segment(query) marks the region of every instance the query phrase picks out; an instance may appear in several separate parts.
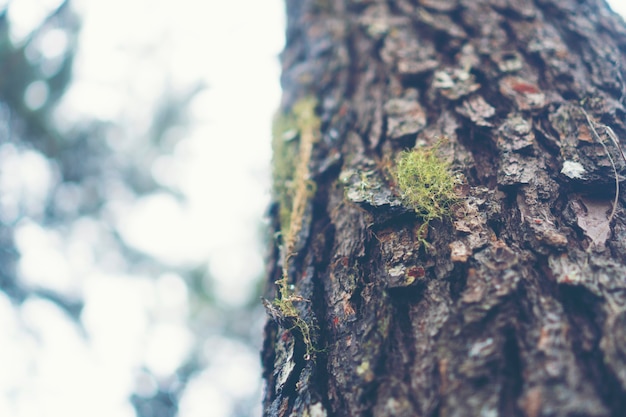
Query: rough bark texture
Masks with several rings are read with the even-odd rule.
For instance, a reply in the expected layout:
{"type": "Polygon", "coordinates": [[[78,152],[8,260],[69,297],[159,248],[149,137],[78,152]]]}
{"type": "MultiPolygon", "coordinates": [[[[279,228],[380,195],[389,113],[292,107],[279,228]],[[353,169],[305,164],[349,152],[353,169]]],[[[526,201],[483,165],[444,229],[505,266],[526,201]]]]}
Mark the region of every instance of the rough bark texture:
{"type": "MultiPolygon", "coordinates": [[[[311,326],[316,354],[309,357],[299,330],[279,312],[267,323],[263,356],[266,384],[264,407],[267,416],[529,416],[626,416],[626,214],[622,195],[611,219],[616,186],[612,160],[621,174],[626,167],[619,150],[610,140],[608,126],[622,143],[626,142],[624,68],[626,61],[626,28],[602,0],[287,0],[288,20],[287,43],[282,57],[285,113],[301,98],[314,95],[321,124],[309,166],[310,195],[287,271],[283,275],[279,237],[269,255],[267,300],[280,296],[273,283],[286,275],[300,318],[311,326]],[[420,244],[420,217],[402,203],[391,173],[400,150],[437,143],[441,154],[465,180],[459,190],[461,201],[450,218],[430,222],[426,245],[420,244]]],[[[273,213],[275,232],[280,231],[277,208],[273,213]]]]}

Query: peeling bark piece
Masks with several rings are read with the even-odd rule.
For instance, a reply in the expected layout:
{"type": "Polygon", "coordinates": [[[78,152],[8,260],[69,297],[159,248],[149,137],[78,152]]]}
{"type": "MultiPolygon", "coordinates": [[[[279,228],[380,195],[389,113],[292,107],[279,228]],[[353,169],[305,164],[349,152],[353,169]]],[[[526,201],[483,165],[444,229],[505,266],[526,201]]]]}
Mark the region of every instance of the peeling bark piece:
{"type": "Polygon", "coordinates": [[[471,252],[483,247],[489,243],[493,235],[493,231],[486,227],[488,211],[499,210],[492,206],[492,202],[487,202],[486,198],[490,198],[487,188],[477,187],[470,190],[471,195],[465,198],[464,205],[458,207],[457,218],[454,222],[454,227],[456,231],[467,235],[461,239],[464,245],[468,247],[471,252]]]}
{"type": "Polygon", "coordinates": [[[399,139],[411,135],[415,135],[426,126],[426,115],[419,103],[415,100],[407,99],[392,99],[385,103],[384,109],[387,116],[387,134],[390,139],[399,139]]]}
{"type": "Polygon", "coordinates": [[[477,125],[479,126],[490,127],[494,125],[486,120],[494,116],[495,114],[495,108],[485,101],[483,97],[479,95],[474,95],[465,100],[462,105],[457,107],[457,112],[467,117],[477,125]]]}
{"type": "Polygon", "coordinates": [[[501,164],[498,171],[498,182],[503,185],[529,184],[536,176],[537,166],[536,159],[513,153],[506,153],[501,156],[501,164]]]}
{"type": "Polygon", "coordinates": [[[468,70],[462,69],[447,68],[446,70],[435,71],[432,87],[438,89],[443,96],[451,100],[455,100],[468,95],[476,91],[480,88],[480,84],[475,82],[475,78],[468,70]]]}
{"type": "Polygon", "coordinates": [[[501,151],[508,152],[515,152],[527,149],[532,147],[535,141],[535,136],[532,129],[532,124],[522,116],[517,114],[513,114],[508,116],[501,126],[497,129],[499,134],[496,141],[498,147],[501,151]]]}
{"type": "Polygon", "coordinates": [[[455,241],[449,245],[451,253],[450,254],[450,259],[455,262],[465,263],[472,254],[468,247],[464,243],[460,241],[455,241]]]}
{"type": "Polygon", "coordinates": [[[514,100],[519,110],[535,110],[543,108],[547,104],[545,94],[533,83],[522,78],[514,76],[507,76],[502,79],[499,84],[501,93],[505,96],[514,100]]]}
{"type": "Polygon", "coordinates": [[[585,233],[585,235],[591,239],[592,244],[596,250],[604,250],[607,241],[610,235],[609,214],[612,207],[611,201],[588,198],[589,197],[581,197],[578,199],[572,200],[570,204],[576,216],[578,225],[585,233]]]}
{"type": "MultiPolygon", "coordinates": [[[[538,171],[538,176],[534,180],[536,183],[522,187],[517,197],[517,201],[521,216],[522,222],[526,224],[532,231],[536,240],[540,245],[535,247],[536,250],[543,250],[539,247],[546,245],[561,248],[567,246],[568,241],[566,236],[559,232],[556,227],[550,209],[545,203],[540,201],[539,192],[536,187],[537,183],[547,186],[549,181],[544,174],[541,174],[542,171],[538,171]]],[[[544,196],[542,200],[549,200],[549,196],[544,196]]]]}
{"type": "Polygon", "coordinates": [[[403,207],[401,199],[394,194],[387,184],[376,170],[369,170],[362,168],[361,170],[357,169],[350,169],[342,171],[340,175],[340,180],[346,187],[345,195],[348,200],[362,206],[374,208],[388,208],[397,209],[401,211],[407,211],[403,207]]]}

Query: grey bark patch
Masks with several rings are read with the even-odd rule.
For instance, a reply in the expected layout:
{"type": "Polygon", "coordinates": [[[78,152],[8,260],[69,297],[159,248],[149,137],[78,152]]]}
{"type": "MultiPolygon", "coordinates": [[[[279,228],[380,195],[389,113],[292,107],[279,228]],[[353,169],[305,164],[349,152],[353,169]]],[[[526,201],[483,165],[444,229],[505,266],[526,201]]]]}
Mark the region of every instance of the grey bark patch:
{"type": "Polygon", "coordinates": [[[414,99],[391,99],[385,103],[384,108],[387,118],[387,136],[391,139],[399,139],[411,135],[415,135],[426,126],[426,115],[419,102],[414,99]]]}

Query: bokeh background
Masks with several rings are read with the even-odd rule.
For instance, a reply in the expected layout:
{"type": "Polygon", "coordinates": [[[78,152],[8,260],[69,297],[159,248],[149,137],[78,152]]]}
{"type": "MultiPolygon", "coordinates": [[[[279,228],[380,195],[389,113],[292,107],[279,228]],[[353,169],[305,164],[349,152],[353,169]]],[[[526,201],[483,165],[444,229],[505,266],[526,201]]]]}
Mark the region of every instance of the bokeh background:
{"type": "Polygon", "coordinates": [[[263,216],[269,201],[270,123],[280,97],[278,56],[283,43],[284,19],[281,0],[202,1],[186,0],[17,0],[0,2],[0,417],[77,416],[260,416],[260,379],[259,350],[264,313],[259,304],[259,289],[263,268],[263,216]]]}
{"type": "MultiPolygon", "coordinates": [[[[261,374],[259,354],[264,313],[259,302],[265,244],[264,214],[269,203],[270,123],[280,97],[278,55],[284,42],[284,14],[282,0],[0,0],[0,416],[25,417],[174,417],[261,416],[261,374]]],[[[626,1],[612,0],[615,11],[625,12],[626,1]]]]}

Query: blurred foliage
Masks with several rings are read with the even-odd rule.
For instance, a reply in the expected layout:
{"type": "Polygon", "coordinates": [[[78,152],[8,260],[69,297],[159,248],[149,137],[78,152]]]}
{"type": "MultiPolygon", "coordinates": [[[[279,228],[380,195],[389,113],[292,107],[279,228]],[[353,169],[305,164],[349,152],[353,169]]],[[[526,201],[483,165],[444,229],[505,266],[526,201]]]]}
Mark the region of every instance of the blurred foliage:
{"type": "Polygon", "coordinates": [[[128,275],[158,276],[169,271],[184,277],[188,287],[190,311],[189,327],[197,338],[193,352],[175,375],[166,381],[159,381],[157,392],[147,395],[133,394],[130,400],[139,416],[176,416],[180,395],[188,381],[208,364],[202,343],[213,334],[227,334],[244,341],[250,340],[249,311],[231,312],[224,321],[217,317],[222,315],[212,293],[206,266],[178,270],[132,248],[124,241],[107,211],[109,202],[118,198],[133,199],[158,191],[164,191],[183,199],[178,191],[158,183],[151,174],[151,167],[157,158],[172,151],[176,143],[167,133],[174,129],[184,129],[188,123],[186,113],[189,103],[204,86],[200,83],[184,91],[164,91],[146,135],[121,152],[112,145],[121,128],[111,121],[85,120],[71,126],[61,124],[56,110],[61,99],[71,83],[73,66],[80,33],[80,20],[72,10],[69,0],[65,0],[44,19],[42,23],[23,39],[15,40],[6,6],[0,13],[0,289],[18,306],[30,297],[45,298],[60,307],[79,327],[83,300],[76,296],[60,293],[50,288],[34,287],[21,282],[17,265],[20,255],[15,240],[15,229],[26,220],[64,233],[79,219],[90,218],[99,224],[103,249],[94,261],[105,266],[112,250],[122,260],[116,268],[128,275]],[[35,201],[11,184],[20,182],[4,164],[26,155],[44,160],[50,179],[35,201]],[[52,33],[62,33],[67,41],[63,52],[51,57],[42,48],[43,40],[52,33]]]}
{"type": "MultiPolygon", "coordinates": [[[[64,182],[72,170],[72,159],[78,150],[69,146],[70,139],[65,141],[51,123],[51,111],[69,84],[77,34],[79,29],[78,21],[70,9],[69,2],[65,1],[45,19],[43,23],[24,39],[15,44],[11,38],[11,25],[8,18],[7,7],[0,13],[0,123],[3,127],[0,139],[0,148],[7,153],[15,154],[27,150],[35,150],[47,157],[58,161],[58,165],[64,175],[59,183],[64,182]],[[68,38],[68,46],[63,54],[52,63],[45,60],[37,45],[39,40],[53,29],[62,29],[68,38]],[[36,108],[28,107],[26,97],[29,87],[37,85],[48,88],[40,93],[47,94],[47,98],[36,108]]],[[[16,262],[19,255],[15,247],[13,236],[14,226],[24,218],[32,218],[39,222],[57,221],[57,213],[50,197],[43,201],[46,206],[45,210],[31,210],[19,201],[7,201],[8,197],[5,189],[0,189],[2,193],[0,204],[2,215],[0,235],[0,288],[16,303],[23,302],[35,290],[26,288],[19,282],[16,272],[16,262]]],[[[50,291],[45,291],[42,295],[63,307],[72,316],[76,318],[81,309],[80,302],[76,303],[50,291]]],[[[85,137],[87,131],[80,134],[85,137]]],[[[2,171],[3,176],[8,174],[2,171]]]]}

